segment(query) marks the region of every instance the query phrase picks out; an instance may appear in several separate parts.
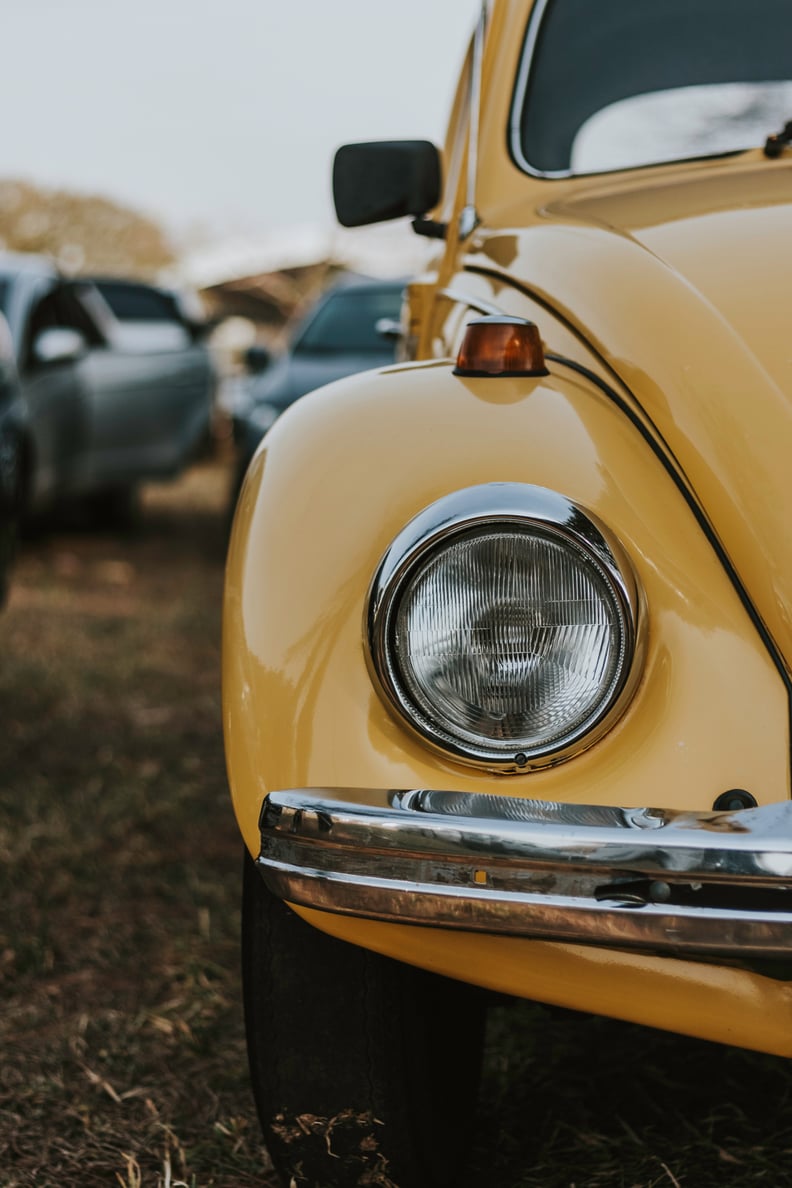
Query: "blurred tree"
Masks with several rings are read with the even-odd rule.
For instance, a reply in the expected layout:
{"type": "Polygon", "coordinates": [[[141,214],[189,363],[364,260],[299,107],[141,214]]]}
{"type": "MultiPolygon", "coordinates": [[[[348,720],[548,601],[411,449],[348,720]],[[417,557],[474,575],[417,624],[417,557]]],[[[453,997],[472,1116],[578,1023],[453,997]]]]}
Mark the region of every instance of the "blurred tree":
{"type": "Polygon", "coordinates": [[[152,220],[107,198],[58,190],[47,190],[23,181],[0,179],[0,249],[48,254],[67,273],[118,274],[150,279],[174,261],[174,253],[163,230],[152,220]]]}

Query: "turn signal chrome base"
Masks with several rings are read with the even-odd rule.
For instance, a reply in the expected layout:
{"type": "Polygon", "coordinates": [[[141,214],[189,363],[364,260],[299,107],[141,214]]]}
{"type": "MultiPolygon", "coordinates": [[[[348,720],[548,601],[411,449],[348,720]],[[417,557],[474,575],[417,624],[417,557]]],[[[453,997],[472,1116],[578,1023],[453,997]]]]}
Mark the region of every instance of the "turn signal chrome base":
{"type": "Polygon", "coordinates": [[[535,377],[548,375],[539,331],[534,323],[520,318],[505,316],[486,316],[468,322],[454,371],[454,375],[470,377],[535,377]]]}

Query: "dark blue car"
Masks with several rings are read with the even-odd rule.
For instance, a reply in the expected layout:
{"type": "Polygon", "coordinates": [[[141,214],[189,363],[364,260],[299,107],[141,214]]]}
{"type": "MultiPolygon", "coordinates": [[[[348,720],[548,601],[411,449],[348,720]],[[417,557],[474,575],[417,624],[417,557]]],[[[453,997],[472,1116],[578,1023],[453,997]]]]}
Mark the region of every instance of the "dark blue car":
{"type": "Polygon", "coordinates": [[[233,416],[234,436],[238,451],[238,479],[239,483],[261,439],[280,414],[299,397],[319,387],[350,374],[393,363],[396,340],[399,335],[404,280],[374,280],[362,278],[347,278],[327,290],[297,327],[287,352],[270,363],[257,351],[260,370],[249,379],[233,416]]]}

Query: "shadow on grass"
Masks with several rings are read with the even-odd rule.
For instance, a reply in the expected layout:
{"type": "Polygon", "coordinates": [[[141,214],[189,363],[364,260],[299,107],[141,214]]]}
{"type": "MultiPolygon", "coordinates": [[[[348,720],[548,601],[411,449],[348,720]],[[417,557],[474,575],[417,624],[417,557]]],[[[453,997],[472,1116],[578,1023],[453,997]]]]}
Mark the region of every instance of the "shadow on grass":
{"type": "Polygon", "coordinates": [[[493,1182],[501,1188],[599,1188],[703,1188],[765,1184],[778,1188],[788,1182],[792,1143],[792,1064],[785,1060],[605,1019],[522,1002],[491,1011],[479,1125],[467,1188],[493,1182]]]}

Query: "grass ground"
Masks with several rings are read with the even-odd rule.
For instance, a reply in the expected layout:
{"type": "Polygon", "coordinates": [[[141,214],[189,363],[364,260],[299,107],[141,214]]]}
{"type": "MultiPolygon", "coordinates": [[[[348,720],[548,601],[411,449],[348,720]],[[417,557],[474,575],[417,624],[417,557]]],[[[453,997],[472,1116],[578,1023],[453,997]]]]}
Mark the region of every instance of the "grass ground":
{"type": "Polygon", "coordinates": [[[219,707],[219,638],[227,474],[219,467],[200,467],[177,485],[148,490],[139,531],[126,537],[69,528],[46,533],[24,547],[15,571],[10,602],[0,620],[0,949],[2,1060],[0,1071],[0,1186],[189,1185],[234,1188],[268,1182],[247,1083],[237,970],[240,845],[226,794],[219,707]]]}
{"type": "MultiPolygon", "coordinates": [[[[245,1188],[275,1188],[258,1135],[247,1080],[238,972],[240,845],[226,794],[219,711],[219,640],[227,471],[216,464],[199,467],[178,484],[147,491],[140,529],[128,537],[64,526],[25,545],[14,575],[11,598],[0,625],[0,1187],[245,1188]]],[[[704,1188],[760,1184],[779,1188],[792,1183],[792,1075],[786,1062],[524,1004],[494,1012],[469,1184],[491,1188],[704,1188]]]]}

